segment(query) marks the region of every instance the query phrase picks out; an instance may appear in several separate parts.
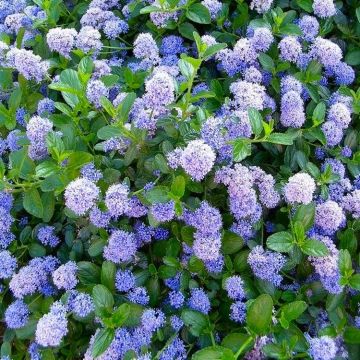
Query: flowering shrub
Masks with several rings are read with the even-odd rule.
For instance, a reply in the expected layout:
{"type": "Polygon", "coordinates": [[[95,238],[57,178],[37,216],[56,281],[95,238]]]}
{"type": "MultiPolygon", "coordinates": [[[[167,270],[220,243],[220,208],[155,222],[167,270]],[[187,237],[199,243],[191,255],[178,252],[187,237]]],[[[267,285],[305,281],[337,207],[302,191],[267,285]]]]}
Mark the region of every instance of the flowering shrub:
{"type": "Polygon", "coordinates": [[[324,360],[360,359],[360,282],[358,241],[360,237],[360,90],[356,76],[360,63],[360,8],[357,0],[253,0],[249,1],[187,0],[121,1],[115,0],[0,0],[0,174],[0,199],[1,359],[169,360],[304,359],[324,360]]]}

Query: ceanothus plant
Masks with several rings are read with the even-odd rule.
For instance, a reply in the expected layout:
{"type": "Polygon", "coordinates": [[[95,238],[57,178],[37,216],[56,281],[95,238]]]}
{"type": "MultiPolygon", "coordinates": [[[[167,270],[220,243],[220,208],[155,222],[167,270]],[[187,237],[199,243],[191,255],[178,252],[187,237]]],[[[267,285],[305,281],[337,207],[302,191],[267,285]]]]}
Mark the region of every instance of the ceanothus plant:
{"type": "Polygon", "coordinates": [[[97,359],[102,360],[229,360],[298,359],[331,360],[360,359],[360,282],[358,241],[360,237],[360,92],[358,72],[360,63],[360,6],[356,0],[223,0],[91,0],[0,0],[0,238],[1,360],[97,359]]]}

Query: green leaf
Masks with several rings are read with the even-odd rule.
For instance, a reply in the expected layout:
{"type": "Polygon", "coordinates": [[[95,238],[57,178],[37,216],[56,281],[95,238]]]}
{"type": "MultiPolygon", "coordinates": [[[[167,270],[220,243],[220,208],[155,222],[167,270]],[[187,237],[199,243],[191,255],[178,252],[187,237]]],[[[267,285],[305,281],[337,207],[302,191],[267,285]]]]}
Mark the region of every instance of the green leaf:
{"type": "Polygon", "coordinates": [[[177,268],[170,266],[165,265],[161,265],[158,270],[158,276],[162,279],[166,279],[171,278],[175,276],[177,272],[177,268]]]}
{"type": "Polygon", "coordinates": [[[289,24],[281,25],[280,28],[280,33],[286,35],[296,35],[301,36],[302,34],[302,32],[299,26],[295,24],[287,23],[289,24]]]}
{"type": "Polygon", "coordinates": [[[179,198],[180,198],[184,195],[185,191],[185,178],[182,176],[177,176],[173,181],[171,186],[171,190],[172,194],[179,198]]]}
{"type": "Polygon", "coordinates": [[[287,354],[286,349],[279,345],[278,344],[270,343],[271,344],[267,344],[262,348],[262,352],[269,358],[281,359],[285,359],[287,358],[287,354]]]}
{"type": "Polygon", "coordinates": [[[197,31],[195,27],[190,23],[188,22],[184,22],[178,26],[179,33],[184,37],[190,40],[194,40],[193,33],[197,31]]]}
{"type": "Polygon", "coordinates": [[[325,117],[326,110],[326,106],[324,102],[319,102],[321,103],[318,103],[313,112],[313,114],[312,118],[314,122],[314,124],[318,125],[318,124],[322,123],[325,117]]]}
{"type": "Polygon", "coordinates": [[[33,161],[28,157],[27,150],[28,149],[24,148],[23,149],[13,152],[10,153],[9,157],[12,167],[12,169],[16,169],[18,174],[20,178],[24,179],[28,179],[29,175],[33,174],[35,169],[35,165],[33,161]]]}
{"type": "Polygon", "coordinates": [[[106,87],[110,87],[116,85],[119,79],[119,76],[114,74],[109,74],[111,75],[106,75],[101,77],[100,79],[104,84],[106,87]]]}
{"type": "Polygon", "coordinates": [[[288,232],[282,231],[284,232],[279,232],[275,233],[268,237],[267,242],[267,247],[275,251],[280,252],[287,252],[291,251],[294,245],[294,241],[292,235],[288,232]]]}
{"type": "Polygon", "coordinates": [[[123,130],[122,132],[121,128],[114,126],[106,126],[101,128],[100,128],[97,133],[97,137],[102,140],[107,140],[113,137],[119,137],[123,135],[123,130]]]}
{"type": "Polygon", "coordinates": [[[356,16],[359,23],[360,23],[360,8],[359,6],[356,10],[356,16]]]}
{"type": "Polygon", "coordinates": [[[312,4],[312,0],[296,0],[296,2],[300,8],[301,7],[304,10],[310,13],[314,12],[313,11],[312,4]]]}
{"type": "Polygon", "coordinates": [[[88,252],[91,257],[95,257],[100,255],[101,254],[102,254],[104,248],[107,243],[107,241],[103,239],[98,239],[91,243],[91,244],[88,250],[88,252]]]}
{"type": "Polygon", "coordinates": [[[181,317],[184,322],[186,326],[188,326],[191,333],[195,336],[199,336],[207,326],[208,322],[206,316],[203,314],[194,310],[184,309],[181,314],[181,317]]]}
{"type": "Polygon", "coordinates": [[[285,145],[292,145],[295,138],[300,134],[298,133],[293,134],[285,133],[271,133],[266,139],[266,141],[271,143],[285,145]]]}
{"type": "Polygon", "coordinates": [[[109,261],[105,261],[102,263],[101,276],[101,283],[107,287],[109,289],[113,291],[115,288],[115,284],[116,266],[113,262],[109,261]]]}
{"type": "Polygon", "coordinates": [[[180,69],[181,73],[185,78],[190,79],[191,77],[195,72],[195,70],[192,64],[187,61],[183,60],[185,59],[181,59],[178,61],[178,65],[180,69]]]}
{"type": "Polygon", "coordinates": [[[18,107],[19,107],[21,102],[22,92],[20,88],[16,88],[12,93],[8,101],[9,110],[16,111],[18,107]]]}
{"type": "Polygon", "coordinates": [[[254,340],[253,339],[250,335],[242,333],[230,333],[222,340],[221,345],[232,350],[234,354],[238,352],[240,348],[244,347],[242,352],[247,352],[252,346],[254,340]]]}
{"type": "Polygon", "coordinates": [[[43,210],[44,212],[43,205],[39,192],[35,187],[24,193],[23,204],[25,210],[30,214],[38,218],[42,218],[43,216],[43,210]]]}
{"type": "Polygon", "coordinates": [[[80,60],[78,67],[79,72],[83,73],[84,74],[91,74],[93,70],[94,66],[93,60],[89,57],[88,56],[83,58],[80,60]]]}
{"type": "Polygon", "coordinates": [[[312,239],[310,239],[305,241],[305,243],[301,246],[301,250],[306,254],[310,256],[321,257],[327,256],[329,252],[329,251],[325,244],[322,242],[318,240],[312,239]]]}
{"type": "Polygon", "coordinates": [[[75,70],[71,69],[65,69],[67,70],[63,70],[60,75],[60,82],[64,84],[68,85],[72,88],[73,88],[77,90],[82,90],[82,85],[79,79],[78,73],[75,70]]]}
{"type": "Polygon", "coordinates": [[[27,339],[31,339],[35,334],[36,329],[37,325],[37,320],[35,319],[29,319],[29,320],[25,326],[19,329],[15,329],[16,337],[21,340],[27,339]]]}
{"type": "Polygon", "coordinates": [[[6,341],[3,341],[1,347],[1,349],[0,356],[4,358],[11,358],[11,343],[6,341]]]}
{"type": "Polygon", "coordinates": [[[257,109],[253,108],[250,108],[248,111],[249,118],[253,133],[257,136],[260,135],[263,129],[262,121],[262,117],[260,113],[257,109]]]}
{"type": "Polygon", "coordinates": [[[95,306],[99,309],[105,308],[111,311],[114,305],[114,300],[113,296],[109,290],[108,289],[108,288],[101,284],[97,284],[99,285],[95,285],[92,291],[92,296],[95,306]]]}
{"type": "Polygon", "coordinates": [[[76,151],[78,152],[71,153],[68,158],[66,168],[70,171],[81,168],[84,165],[93,161],[93,157],[94,156],[89,153],[81,151],[76,151]]]}
{"type": "Polygon", "coordinates": [[[250,155],[251,155],[251,145],[250,140],[242,138],[238,138],[240,139],[237,139],[232,142],[233,146],[233,154],[234,160],[235,162],[239,162],[241,161],[250,155]]]}
{"type": "Polygon", "coordinates": [[[128,116],[132,106],[134,103],[136,99],[136,94],[133,92],[130,93],[129,92],[119,105],[117,109],[117,117],[124,123],[128,120],[128,116]]]}
{"type": "Polygon", "coordinates": [[[271,323],[272,317],[273,301],[270,295],[266,294],[262,294],[253,301],[249,307],[246,319],[248,327],[257,334],[261,335],[266,334],[269,327],[271,323]]]}
{"type": "Polygon", "coordinates": [[[105,352],[110,345],[115,335],[115,330],[110,328],[105,328],[107,329],[101,329],[97,334],[95,338],[94,342],[92,346],[92,356],[95,358],[99,356],[105,352]]]}
{"type": "Polygon", "coordinates": [[[352,271],[352,263],[351,256],[348,250],[346,249],[341,249],[339,253],[339,269],[340,273],[342,276],[346,276],[349,271],[352,271]]]}
{"type": "Polygon", "coordinates": [[[243,247],[244,243],[243,239],[238,235],[230,231],[226,230],[225,230],[223,234],[222,241],[222,252],[225,254],[233,254],[237,252],[243,247]]]}
{"type": "Polygon", "coordinates": [[[260,53],[258,58],[260,62],[260,63],[265,70],[272,72],[275,67],[275,64],[272,58],[268,55],[264,53],[260,53]]]}
{"type": "Polygon", "coordinates": [[[130,314],[130,305],[125,303],[123,304],[121,304],[116,311],[112,314],[111,319],[111,320],[113,327],[117,328],[122,326],[128,318],[130,314]]]}
{"type": "Polygon", "coordinates": [[[344,331],[343,336],[345,343],[352,344],[360,344],[360,329],[359,329],[355,327],[346,327],[344,331]]]}
{"type": "Polygon", "coordinates": [[[303,301],[296,301],[283,305],[281,309],[282,316],[289,322],[296,319],[307,309],[308,305],[303,301]]]}
{"type": "Polygon", "coordinates": [[[46,192],[41,195],[41,199],[43,206],[43,216],[42,218],[44,222],[49,222],[51,219],[54,213],[55,207],[55,197],[53,192],[46,192]]]}
{"type": "Polygon", "coordinates": [[[349,281],[349,284],[351,288],[358,290],[360,290],[360,274],[354,274],[356,275],[352,275],[349,281]]]}
{"type": "Polygon", "coordinates": [[[203,55],[204,59],[208,59],[212,56],[219,52],[221,50],[226,48],[227,46],[227,44],[223,43],[220,43],[209,46],[207,49],[206,49],[203,55]]]}
{"type": "Polygon", "coordinates": [[[151,204],[158,203],[164,203],[169,200],[167,187],[159,186],[145,192],[144,196],[151,204]]]}
{"type": "Polygon", "coordinates": [[[235,360],[234,354],[233,353],[230,349],[220,346],[211,346],[205,348],[198,351],[192,356],[192,360],[235,360]]]}
{"type": "Polygon", "coordinates": [[[111,101],[104,96],[103,95],[100,99],[100,102],[102,106],[107,113],[108,114],[113,118],[115,117],[116,113],[115,109],[111,101]]]}
{"type": "Polygon", "coordinates": [[[348,52],[345,57],[345,62],[350,65],[353,66],[359,65],[360,63],[360,50],[354,50],[349,52],[348,52]]]}
{"type": "Polygon", "coordinates": [[[77,263],[78,269],[77,275],[79,279],[81,284],[86,285],[91,285],[98,284],[100,281],[100,268],[96,265],[90,262],[85,261],[81,261],[77,263]]]}
{"type": "Polygon", "coordinates": [[[133,304],[132,303],[128,304],[130,308],[129,311],[129,315],[123,324],[124,327],[135,327],[139,325],[141,320],[141,317],[143,313],[144,309],[143,307],[137,304],[133,304]]]}
{"type": "Polygon", "coordinates": [[[59,169],[57,164],[55,162],[51,161],[45,161],[36,166],[35,171],[37,177],[45,178],[53,174],[55,174],[57,173],[59,169]]]}
{"type": "Polygon", "coordinates": [[[29,248],[29,252],[30,256],[34,258],[36,257],[40,257],[46,255],[46,248],[43,246],[37,243],[32,243],[29,248]]]}
{"type": "Polygon", "coordinates": [[[162,154],[157,154],[155,157],[155,165],[162,173],[166,174],[170,172],[170,169],[165,158],[162,154]]]}
{"type": "Polygon", "coordinates": [[[300,222],[303,226],[304,230],[309,230],[314,223],[315,213],[315,206],[314,202],[309,204],[305,205],[304,204],[297,207],[296,211],[293,217],[293,221],[296,222],[300,222]]]}
{"type": "Polygon", "coordinates": [[[155,6],[146,6],[140,10],[140,14],[146,14],[154,12],[159,12],[160,9],[161,11],[161,9],[155,6]]]}
{"type": "Polygon", "coordinates": [[[186,12],[186,17],[196,23],[203,24],[208,24],[211,22],[211,18],[209,10],[203,5],[199,3],[195,3],[188,8],[186,12]]]}

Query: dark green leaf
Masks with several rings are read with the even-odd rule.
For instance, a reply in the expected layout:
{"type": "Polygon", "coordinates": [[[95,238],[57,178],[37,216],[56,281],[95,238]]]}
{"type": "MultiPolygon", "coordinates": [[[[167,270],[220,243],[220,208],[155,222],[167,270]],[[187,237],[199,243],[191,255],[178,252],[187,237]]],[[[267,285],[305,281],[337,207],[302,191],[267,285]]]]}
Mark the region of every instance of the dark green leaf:
{"type": "Polygon", "coordinates": [[[179,33],[184,37],[190,40],[194,40],[193,33],[196,32],[196,29],[191,23],[187,22],[183,22],[185,23],[180,24],[178,28],[179,29],[179,33]]]}
{"type": "Polygon", "coordinates": [[[90,262],[82,261],[77,263],[78,269],[77,275],[80,281],[83,285],[91,285],[98,284],[100,281],[100,268],[96,265],[90,262]]]}
{"type": "Polygon", "coordinates": [[[30,256],[34,258],[35,257],[40,257],[46,255],[46,251],[45,247],[37,243],[32,243],[29,248],[29,252],[30,256]]]}
{"type": "Polygon", "coordinates": [[[314,12],[313,11],[312,2],[313,4],[312,0],[296,0],[296,2],[299,6],[300,7],[304,10],[310,13],[314,12]]]}
{"type": "Polygon", "coordinates": [[[236,354],[239,350],[241,348],[245,345],[245,346],[243,350],[244,353],[251,348],[251,344],[252,345],[254,340],[253,339],[250,335],[242,333],[230,333],[222,340],[221,345],[232,350],[236,354]]]}
{"type": "Polygon", "coordinates": [[[42,218],[44,209],[43,206],[40,195],[37,189],[33,188],[25,192],[23,200],[23,205],[25,210],[30,214],[38,218],[42,218]]]}
{"type": "Polygon", "coordinates": [[[350,65],[353,66],[359,65],[360,63],[360,50],[354,50],[349,52],[348,52],[345,57],[345,62],[350,65]]]}
{"type": "Polygon", "coordinates": [[[184,322],[186,326],[188,326],[191,333],[195,336],[199,336],[207,326],[209,324],[205,315],[199,312],[192,310],[184,309],[181,314],[181,317],[184,322]]]}
{"type": "Polygon", "coordinates": [[[158,270],[158,274],[160,278],[165,279],[167,279],[175,276],[177,272],[177,268],[170,266],[165,265],[161,265],[158,270]]]}
{"type": "Polygon", "coordinates": [[[42,218],[44,222],[49,222],[51,219],[54,213],[55,207],[55,197],[53,192],[46,192],[41,195],[41,199],[43,206],[43,216],[42,218]]]}
{"type": "Polygon", "coordinates": [[[285,317],[287,321],[291,321],[296,319],[306,310],[308,306],[307,306],[306,302],[302,301],[295,301],[282,306],[281,311],[284,317],[285,317]]]}
{"type": "Polygon", "coordinates": [[[212,346],[200,350],[195,353],[192,357],[192,360],[235,360],[235,359],[234,355],[230,349],[224,347],[218,346],[212,346]]]}
{"type": "Polygon", "coordinates": [[[243,239],[238,235],[230,231],[226,230],[225,230],[223,234],[222,241],[222,250],[224,254],[233,254],[237,252],[243,247],[244,243],[243,239]]]}

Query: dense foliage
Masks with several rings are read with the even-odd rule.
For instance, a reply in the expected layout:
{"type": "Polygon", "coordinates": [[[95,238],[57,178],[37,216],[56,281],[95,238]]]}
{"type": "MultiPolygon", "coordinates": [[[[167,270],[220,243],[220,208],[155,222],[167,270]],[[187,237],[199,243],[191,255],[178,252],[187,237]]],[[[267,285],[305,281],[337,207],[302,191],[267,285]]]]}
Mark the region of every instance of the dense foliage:
{"type": "Polygon", "coordinates": [[[292,359],[299,358],[319,360],[360,359],[360,261],[358,241],[360,237],[360,89],[357,74],[360,63],[360,3],[356,0],[223,0],[128,0],[0,0],[0,238],[1,360],[99,359],[176,360],[292,359]]]}

